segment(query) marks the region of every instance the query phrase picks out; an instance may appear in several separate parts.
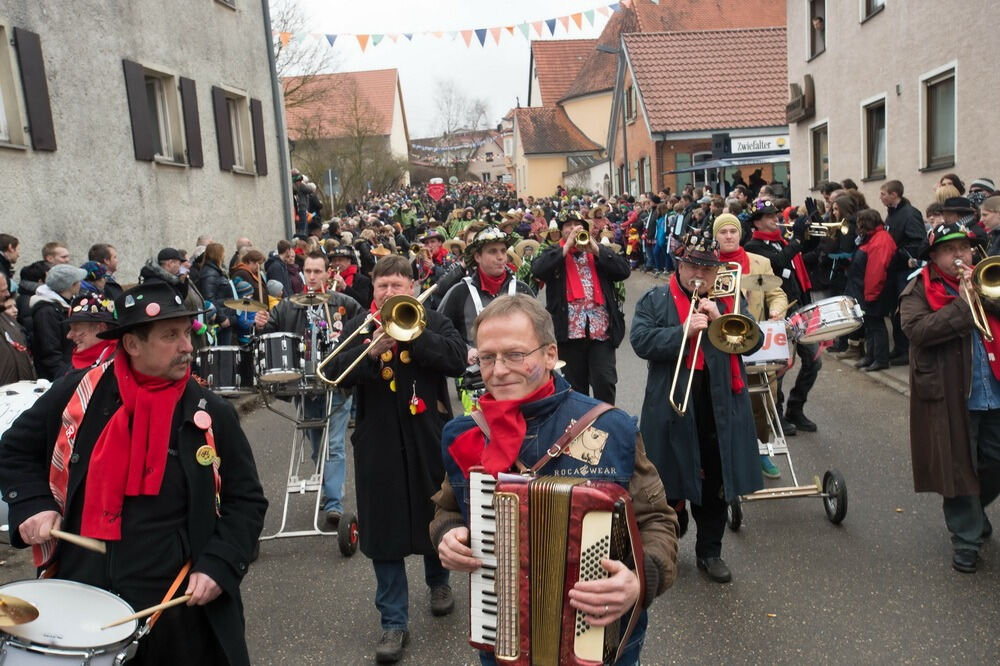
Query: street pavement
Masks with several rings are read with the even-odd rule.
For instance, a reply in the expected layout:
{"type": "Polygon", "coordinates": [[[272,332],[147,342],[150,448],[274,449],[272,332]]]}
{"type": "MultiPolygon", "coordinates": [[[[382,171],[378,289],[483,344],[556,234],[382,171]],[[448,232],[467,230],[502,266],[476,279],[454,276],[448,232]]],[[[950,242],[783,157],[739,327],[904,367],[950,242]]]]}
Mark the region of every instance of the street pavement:
{"type": "MultiPolygon", "coordinates": [[[[1000,647],[1000,553],[995,540],[985,544],[978,574],[965,576],[950,569],[951,550],[937,495],[916,495],[912,490],[907,429],[907,400],[899,388],[827,356],[805,411],[819,426],[819,432],[788,438],[799,483],[808,483],[833,468],[844,474],[850,502],[845,521],[837,527],[827,520],[821,500],[812,498],[745,503],[742,530],[725,534],[723,554],[733,571],[734,581],[727,585],[712,584],[695,567],[692,532],[680,542],[677,583],[652,604],[643,664],[835,663],[996,663],[1000,647]]],[[[339,554],[336,537],[303,537],[265,542],[243,585],[248,640],[254,664],[372,664],[380,628],[373,601],[374,577],[370,563],[360,552],[348,559],[339,554]]],[[[419,557],[409,558],[411,641],[402,664],[426,665],[479,663],[467,642],[468,583],[465,575],[452,576],[458,607],[449,618],[432,618],[419,557]]],[[[290,422],[260,408],[243,418],[270,503],[265,533],[273,533],[281,519],[282,494],[289,461],[290,422]]],[[[644,395],[645,367],[625,341],[618,353],[618,407],[638,415],[644,395]]],[[[0,579],[7,581],[31,576],[29,554],[4,547],[0,579]]],[[[294,496],[288,522],[294,530],[311,524],[314,495],[294,496]]],[[[664,281],[638,272],[629,279],[627,314],[644,291],[664,281]]],[[[776,458],[785,476],[769,485],[792,485],[785,458],[776,458]]],[[[347,507],[353,507],[353,471],[349,461],[347,507]]],[[[905,367],[888,377],[905,384],[905,367]]],[[[1000,524],[1000,515],[992,508],[993,521],[1000,524]]]]}

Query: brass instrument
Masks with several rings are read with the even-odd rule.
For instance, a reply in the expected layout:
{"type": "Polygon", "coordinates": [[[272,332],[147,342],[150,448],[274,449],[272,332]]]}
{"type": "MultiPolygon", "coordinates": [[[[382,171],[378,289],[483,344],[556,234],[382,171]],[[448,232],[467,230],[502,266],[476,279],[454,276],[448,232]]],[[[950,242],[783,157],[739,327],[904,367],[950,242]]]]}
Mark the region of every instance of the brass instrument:
{"type": "MultiPolygon", "coordinates": [[[[846,222],[839,223],[835,222],[816,222],[809,225],[807,229],[806,236],[812,238],[832,238],[836,237],[838,230],[842,236],[849,234],[849,227],[846,222]]],[[[793,233],[794,223],[779,223],[778,226],[784,229],[783,234],[785,238],[791,240],[793,233]]]]}
{"type": "Polygon", "coordinates": [[[361,362],[373,345],[387,335],[397,341],[402,342],[411,341],[421,335],[427,324],[426,312],[422,302],[437,288],[436,283],[415,298],[408,295],[399,295],[391,297],[383,304],[378,313],[371,313],[355,331],[339,342],[336,347],[317,367],[316,374],[325,383],[336,386],[361,362]],[[327,379],[323,371],[325,367],[346,345],[352,339],[370,326],[377,316],[381,319],[380,330],[364,348],[355,360],[334,380],[327,379]]]}
{"type": "MultiPolygon", "coordinates": [[[[981,301],[980,295],[990,298],[1000,298],[1000,256],[988,257],[974,266],[971,285],[965,280],[964,276],[960,279],[964,297],[972,312],[973,322],[986,341],[993,341],[994,337],[984,308],[981,301]]],[[[967,266],[961,259],[954,260],[954,266],[960,270],[967,266]]]]}
{"type": "MultiPolygon", "coordinates": [[[[738,262],[728,262],[723,270],[718,273],[714,284],[707,298],[715,299],[731,295],[735,298],[733,312],[722,315],[713,321],[707,330],[709,343],[721,351],[732,354],[743,354],[756,346],[761,336],[760,328],[749,316],[738,314],[742,268],[738,262]]],[[[691,281],[692,291],[691,305],[683,328],[681,348],[676,365],[669,395],[669,402],[677,414],[682,416],[686,413],[694,376],[694,367],[690,370],[682,404],[674,400],[675,391],[685,356],[684,349],[690,330],[690,321],[700,302],[701,298],[698,293],[704,282],[697,279],[691,281]]],[[[697,358],[701,343],[703,331],[699,331],[695,343],[692,358],[697,358]]]]}
{"type": "Polygon", "coordinates": [[[590,245],[591,237],[589,233],[585,230],[581,229],[575,236],[575,242],[578,247],[582,248],[590,245]]]}

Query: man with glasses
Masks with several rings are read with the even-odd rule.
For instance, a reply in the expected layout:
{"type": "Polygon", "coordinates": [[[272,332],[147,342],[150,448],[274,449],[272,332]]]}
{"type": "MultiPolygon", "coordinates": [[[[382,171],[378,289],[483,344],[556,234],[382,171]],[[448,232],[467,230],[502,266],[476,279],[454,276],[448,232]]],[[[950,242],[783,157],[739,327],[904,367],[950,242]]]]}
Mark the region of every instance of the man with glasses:
{"type": "MultiPolygon", "coordinates": [[[[609,577],[598,581],[577,582],[569,594],[571,607],[583,612],[591,625],[606,626],[632,609],[642,589],[644,609],[671,585],[675,576],[677,522],[655,468],[647,458],[633,418],[621,410],[609,408],[596,417],[558,456],[549,456],[547,452],[573,422],[588,419],[588,413],[601,402],[576,392],[554,369],[558,354],[552,317],[535,299],[521,294],[496,298],[478,316],[473,330],[487,393],[480,400],[479,417],[459,417],[445,426],[442,443],[447,478],[433,499],[437,509],[429,531],[443,565],[450,570],[472,572],[481,566],[469,547],[468,474],[472,467],[482,466],[489,475],[519,471],[519,462],[529,466],[548,457],[537,473],[615,482],[629,490],[642,540],[645,577],[642,581],[627,563],[605,559],[600,562],[609,577]]],[[[647,621],[643,612],[618,664],[638,663],[647,621]]],[[[493,664],[493,654],[480,653],[482,664],[493,664]]]]}

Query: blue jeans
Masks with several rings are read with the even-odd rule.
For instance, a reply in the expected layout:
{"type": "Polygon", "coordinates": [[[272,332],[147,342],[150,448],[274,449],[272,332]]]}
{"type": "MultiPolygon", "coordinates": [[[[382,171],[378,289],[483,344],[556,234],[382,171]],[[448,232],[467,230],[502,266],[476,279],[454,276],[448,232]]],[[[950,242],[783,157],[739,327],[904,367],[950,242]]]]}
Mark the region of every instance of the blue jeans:
{"type": "MultiPolygon", "coordinates": [[[[323,510],[343,512],[342,500],[346,473],[345,438],[347,425],[350,413],[353,394],[340,390],[333,390],[331,398],[331,409],[329,417],[327,456],[323,478],[323,510]]],[[[325,395],[304,397],[304,416],[308,419],[318,419],[324,417],[325,403],[325,395]]],[[[318,429],[307,430],[312,446],[312,461],[316,462],[319,449],[322,431],[318,429]]]]}
{"type": "MultiPolygon", "coordinates": [[[[408,629],[408,586],[404,559],[397,560],[372,560],[377,582],[375,604],[381,615],[381,625],[384,630],[395,629],[408,629]]],[[[425,581],[429,588],[447,585],[449,580],[449,572],[440,564],[437,554],[423,556],[424,563],[425,581]]]]}

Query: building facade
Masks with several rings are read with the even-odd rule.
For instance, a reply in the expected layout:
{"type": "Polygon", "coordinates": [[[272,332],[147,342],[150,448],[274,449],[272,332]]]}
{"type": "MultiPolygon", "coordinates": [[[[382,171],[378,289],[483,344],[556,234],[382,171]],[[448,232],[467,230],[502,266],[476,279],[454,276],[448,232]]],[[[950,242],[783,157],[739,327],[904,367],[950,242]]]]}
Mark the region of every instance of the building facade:
{"type": "Polygon", "coordinates": [[[140,0],[125,4],[96,0],[68,3],[13,1],[0,6],[0,186],[4,231],[21,240],[21,266],[39,259],[42,245],[53,240],[67,243],[73,263],[82,264],[92,243],[109,241],[120,250],[119,282],[134,282],[141,264],[165,245],[192,249],[197,235],[207,233],[231,249],[237,237],[246,235],[263,248],[286,236],[290,222],[283,202],[291,184],[285,168],[287,151],[276,109],[269,59],[272,32],[262,4],[245,0],[199,0],[188,3],[180,13],[174,4],[140,0]]]}
{"type": "Polygon", "coordinates": [[[879,188],[888,178],[902,181],[906,197],[921,210],[933,200],[934,188],[943,174],[954,172],[967,182],[980,177],[1000,178],[1000,163],[995,146],[1000,145],[1000,129],[994,113],[1000,102],[1000,70],[991,48],[1000,27],[995,3],[985,0],[942,3],[925,0],[791,0],[787,1],[788,28],[788,73],[791,92],[787,110],[792,158],[792,193],[795,201],[809,195],[824,180],[854,179],[870,205],[877,206],[879,188]]]}

